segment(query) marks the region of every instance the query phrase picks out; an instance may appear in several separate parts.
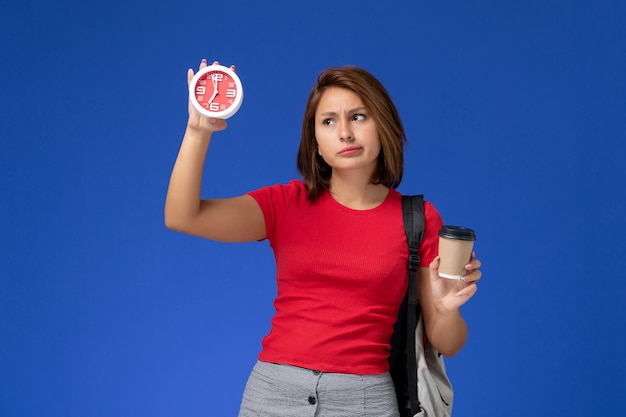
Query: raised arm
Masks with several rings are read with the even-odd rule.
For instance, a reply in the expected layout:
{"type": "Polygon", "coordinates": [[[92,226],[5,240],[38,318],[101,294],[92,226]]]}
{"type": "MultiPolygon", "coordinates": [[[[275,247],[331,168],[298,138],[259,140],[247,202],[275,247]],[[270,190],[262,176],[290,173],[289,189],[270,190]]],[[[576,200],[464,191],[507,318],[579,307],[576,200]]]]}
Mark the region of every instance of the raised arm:
{"type": "MultiPolygon", "coordinates": [[[[181,146],[170,179],[164,210],[165,226],[173,230],[218,241],[239,242],[259,240],[265,237],[265,224],[262,212],[255,200],[248,195],[231,198],[201,200],[202,177],[206,156],[213,133],[226,129],[226,120],[205,118],[199,115],[189,103],[189,118],[181,146]]],[[[188,83],[193,77],[193,70],[188,69],[188,83]]],[[[207,64],[204,59],[200,65],[200,69],[204,68],[207,64]]]]}

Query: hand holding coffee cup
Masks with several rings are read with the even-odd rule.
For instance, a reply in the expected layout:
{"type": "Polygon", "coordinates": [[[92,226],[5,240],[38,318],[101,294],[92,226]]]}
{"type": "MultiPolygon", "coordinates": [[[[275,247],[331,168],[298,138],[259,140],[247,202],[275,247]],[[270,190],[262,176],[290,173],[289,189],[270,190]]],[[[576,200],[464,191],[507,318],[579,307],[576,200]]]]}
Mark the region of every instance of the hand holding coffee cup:
{"type": "Polygon", "coordinates": [[[438,275],[444,278],[459,280],[463,280],[467,272],[465,266],[470,262],[473,248],[476,237],[473,229],[459,226],[444,225],[439,233],[439,253],[440,261],[438,275]]]}

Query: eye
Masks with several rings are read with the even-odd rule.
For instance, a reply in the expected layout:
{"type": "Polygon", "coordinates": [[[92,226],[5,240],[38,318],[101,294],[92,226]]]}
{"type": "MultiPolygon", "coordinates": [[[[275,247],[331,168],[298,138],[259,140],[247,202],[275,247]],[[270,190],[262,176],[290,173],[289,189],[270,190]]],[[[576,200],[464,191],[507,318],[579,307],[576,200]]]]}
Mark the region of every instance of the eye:
{"type": "Polygon", "coordinates": [[[328,119],[324,119],[322,122],[323,125],[329,126],[333,124],[334,124],[334,120],[329,118],[328,119]]]}
{"type": "Polygon", "coordinates": [[[362,114],[355,114],[352,116],[352,120],[355,121],[361,121],[366,119],[366,115],[362,114]]]}

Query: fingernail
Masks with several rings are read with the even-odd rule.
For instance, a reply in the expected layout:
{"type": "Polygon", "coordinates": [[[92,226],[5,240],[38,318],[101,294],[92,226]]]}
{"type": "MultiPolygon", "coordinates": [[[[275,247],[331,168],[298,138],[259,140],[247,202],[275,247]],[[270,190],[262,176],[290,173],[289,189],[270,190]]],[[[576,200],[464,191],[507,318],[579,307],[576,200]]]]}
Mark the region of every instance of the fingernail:
{"type": "Polygon", "coordinates": [[[202,59],[202,62],[205,63],[207,62],[206,59],[202,59]]]}

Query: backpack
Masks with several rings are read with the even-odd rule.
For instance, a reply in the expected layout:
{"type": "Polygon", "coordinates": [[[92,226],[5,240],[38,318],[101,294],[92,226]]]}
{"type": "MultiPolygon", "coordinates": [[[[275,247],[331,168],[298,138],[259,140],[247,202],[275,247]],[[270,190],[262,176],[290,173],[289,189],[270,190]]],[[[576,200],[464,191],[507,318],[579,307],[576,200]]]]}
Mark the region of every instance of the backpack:
{"type": "Polygon", "coordinates": [[[401,305],[391,341],[390,370],[397,396],[400,417],[450,417],[452,409],[453,389],[446,372],[442,355],[434,349],[425,336],[423,319],[418,297],[417,273],[420,263],[418,252],[424,232],[424,207],[422,195],[402,196],[403,217],[409,252],[408,272],[409,282],[407,293],[401,305]]]}

